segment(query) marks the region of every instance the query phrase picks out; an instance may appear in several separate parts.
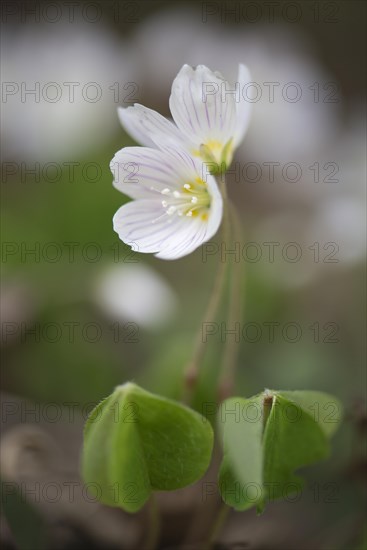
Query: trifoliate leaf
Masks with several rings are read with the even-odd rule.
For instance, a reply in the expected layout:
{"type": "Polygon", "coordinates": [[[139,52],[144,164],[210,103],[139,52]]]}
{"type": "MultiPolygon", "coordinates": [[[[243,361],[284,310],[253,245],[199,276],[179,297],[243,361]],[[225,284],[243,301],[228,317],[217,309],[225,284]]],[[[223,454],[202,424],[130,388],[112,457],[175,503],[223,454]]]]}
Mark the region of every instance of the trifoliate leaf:
{"type": "Polygon", "coordinates": [[[82,468],[85,482],[102,502],[108,505],[121,507],[129,512],[136,512],[141,508],[149,497],[152,491],[173,490],[187,486],[203,476],[209,465],[213,444],[213,432],[209,422],[204,419],[201,415],[174,401],[151,394],[131,382],[116,388],[115,392],[99,404],[92,412],[85,425],[82,468]]]}
{"type": "Polygon", "coordinates": [[[259,512],[264,509],[266,502],[279,498],[288,498],[293,494],[299,494],[303,487],[302,479],[293,472],[301,467],[309,465],[327,457],[329,452],[329,438],[335,430],[341,417],[341,404],[332,396],[319,392],[297,391],[273,391],[268,390],[250,399],[230,398],[222,403],[219,413],[219,427],[223,437],[224,455],[219,475],[219,486],[223,500],[230,506],[238,510],[244,510],[256,505],[259,512]]]}

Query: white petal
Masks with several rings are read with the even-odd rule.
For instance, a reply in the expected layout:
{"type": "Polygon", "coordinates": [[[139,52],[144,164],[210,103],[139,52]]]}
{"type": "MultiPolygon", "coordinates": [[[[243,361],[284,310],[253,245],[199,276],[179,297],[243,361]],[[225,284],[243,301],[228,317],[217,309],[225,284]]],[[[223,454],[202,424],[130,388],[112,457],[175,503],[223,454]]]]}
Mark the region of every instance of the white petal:
{"type": "Polygon", "coordinates": [[[243,90],[245,85],[251,82],[251,76],[246,66],[242,64],[239,65],[238,77],[237,81],[238,81],[240,88],[240,95],[239,99],[240,101],[236,103],[236,124],[234,136],[234,143],[233,141],[235,147],[241,142],[247,130],[250,120],[252,104],[251,102],[245,100],[243,96],[243,90]]]}
{"type": "Polygon", "coordinates": [[[228,94],[224,92],[231,89],[228,84],[218,73],[214,73],[203,65],[199,65],[195,70],[188,65],[184,65],[174,80],[169,103],[172,115],[179,129],[193,142],[197,144],[206,143],[211,140],[220,141],[224,146],[233,135],[236,121],[236,109],[235,94],[228,94]]]}
{"type": "Polygon", "coordinates": [[[118,112],[119,118],[122,125],[129,134],[133,137],[136,142],[149,147],[158,147],[162,144],[173,144],[178,143],[182,146],[186,146],[186,141],[177,128],[173,123],[155,111],[138,104],[125,108],[119,107],[118,112]]]}
{"type": "Polygon", "coordinates": [[[178,153],[171,153],[170,150],[164,151],[143,147],[127,147],[117,152],[110,164],[111,170],[114,176],[114,185],[118,190],[132,198],[154,198],[158,196],[162,199],[162,191],[166,189],[173,190],[179,186],[181,178],[185,177],[185,166],[182,158],[178,157],[178,153]]]}
{"type": "Polygon", "coordinates": [[[191,253],[203,243],[206,239],[207,224],[197,219],[191,219],[185,218],[186,223],[179,226],[177,232],[161,247],[161,251],[156,256],[161,259],[171,260],[180,258],[191,253]]]}
{"type": "Polygon", "coordinates": [[[135,251],[143,253],[154,253],[160,251],[160,243],[166,238],[172,224],[167,222],[167,215],[161,215],[165,213],[159,201],[158,200],[139,200],[130,202],[119,209],[114,216],[113,221],[113,226],[122,241],[131,246],[135,251]]]}
{"type": "Polygon", "coordinates": [[[172,238],[175,242],[179,233],[182,238],[193,223],[189,218],[176,216],[168,216],[162,206],[160,201],[156,200],[137,200],[129,203],[121,207],[116,213],[113,219],[113,223],[114,229],[122,240],[136,251],[142,253],[155,253],[171,247],[172,243],[172,238]]]}

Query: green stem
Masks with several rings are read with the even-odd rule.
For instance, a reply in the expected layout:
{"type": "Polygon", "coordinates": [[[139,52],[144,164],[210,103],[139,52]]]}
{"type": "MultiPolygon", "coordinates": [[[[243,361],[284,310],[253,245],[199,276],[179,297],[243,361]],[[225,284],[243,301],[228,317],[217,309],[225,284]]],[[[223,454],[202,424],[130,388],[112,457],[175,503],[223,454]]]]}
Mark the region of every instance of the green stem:
{"type": "Polygon", "coordinates": [[[149,509],[149,528],[146,540],[145,539],[144,550],[155,550],[158,546],[161,528],[160,516],[157,501],[153,492],[148,505],[149,509]]]}
{"type": "MultiPolygon", "coordinates": [[[[240,344],[240,342],[236,341],[236,337],[227,337],[222,363],[218,386],[218,398],[221,401],[230,396],[233,392],[237,362],[240,344]]],[[[231,278],[228,321],[228,330],[234,330],[237,335],[236,325],[241,324],[242,314],[242,265],[240,260],[234,262],[231,268],[231,278]]],[[[241,229],[241,224],[236,210],[233,204],[230,204],[231,218],[234,240],[240,242],[242,236],[241,229]]],[[[240,327],[238,332],[240,335],[240,327]]]]}
{"type": "Polygon", "coordinates": [[[210,535],[208,542],[204,546],[203,550],[211,550],[221,532],[230,512],[231,508],[222,502],[218,513],[215,519],[210,535]]]}
{"type": "MultiPolygon", "coordinates": [[[[191,403],[192,397],[198,381],[199,371],[206,350],[206,346],[203,340],[202,329],[205,323],[213,321],[217,313],[223,293],[225,280],[226,268],[226,263],[219,254],[219,263],[213,288],[205,313],[196,335],[194,346],[194,350],[190,361],[184,371],[184,390],[182,400],[187,404],[191,403]]],[[[221,177],[220,184],[220,188],[222,193],[223,203],[223,212],[222,235],[223,243],[228,241],[229,226],[227,193],[225,185],[224,177],[221,177]]]]}

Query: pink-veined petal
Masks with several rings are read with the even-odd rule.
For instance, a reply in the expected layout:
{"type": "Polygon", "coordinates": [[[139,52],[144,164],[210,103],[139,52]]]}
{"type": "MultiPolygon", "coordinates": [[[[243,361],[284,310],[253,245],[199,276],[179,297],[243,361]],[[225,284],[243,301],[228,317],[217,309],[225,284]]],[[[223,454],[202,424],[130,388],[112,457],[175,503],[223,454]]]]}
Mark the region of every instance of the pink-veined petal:
{"type": "Polygon", "coordinates": [[[136,251],[143,253],[155,253],[160,251],[163,243],[173,234],[177,231],[177,226],[182,222],[182,218],[174,217],[169,218],[158,199],[144,199],[129,202],[120,208],[113,217],[113,226],[122,241],[129,245],[136,251]]]}
{"type": "Polygon", "coordinates": [[[178,127],[191,142],[198,144],[207,143],[212,140],[221,142],[224,146],[233,135],[236,121],[236,109],[235,94],[225,93],[230,90],[229,85],[218,73],[214,73],[202,64],[194,69],[188,65],[184,65],[174,80],[169,102],[172,115],[178,127]]]}
{"type": "Polygon", "coordinates": [[[116,153],[111,162],[110,167],[114,177],[113,184],[118,190],[132,198],[153,198],[161,194],[164,189],[174,190],[178,186],[180,181],[183,177],[180,163],[168,153],[160,150],[144,147],[126,147],[116,153]]]}
{"type": "Polygon", "coordinates": [[[125,129],[134,139],[138,143],[142,145],[155,148],[165,144],[179,144],[186,147],[186,141],[184,137],[173,123],[155,111],[138,104],[125,108],[119,107],[118,112],[119,118],[122,125],[125,129]]]}
{"type": "Polygon", "coordinates": [[[217,217],[214,224],[205,222],[200,219],[183,216],[168,216],[158,200],[137,200],[122,206],[116,213],[113,219],[113,225],[121,240],[140,253],[155,253],[160,259],[177,259],[191,253],[214,235],[220,224],[221,217],[217,217]]]}

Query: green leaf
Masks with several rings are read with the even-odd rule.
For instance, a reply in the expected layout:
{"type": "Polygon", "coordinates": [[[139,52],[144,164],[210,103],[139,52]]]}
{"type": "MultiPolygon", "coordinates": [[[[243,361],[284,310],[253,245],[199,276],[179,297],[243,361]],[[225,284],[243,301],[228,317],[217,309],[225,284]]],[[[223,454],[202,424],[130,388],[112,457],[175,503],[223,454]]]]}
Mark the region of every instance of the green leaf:
{"type": "Polygon", "coordinates": [[[184,487],[196,481],[203,476],[209,465],[213,446],[213,432],[209,422],[196,412],[174,401],[151,394],[132,383],[127,383],[119,387],[93,410],[85,425],[82,468],[84,480],[93,488],[101,501],[110,506],[119,506],[129,512],[136,512],[141,508],[154,490],[173,490],[184,487]]]}
{"type": "Polygon", "coordinates": [[[219,485],[223,501],[237,510],[244,510],[256,505],[259,512],[264,509],[266,502],[280,498],[287,498],[294,494],[299,494],[303,485],[303,479],[294,474],[294,470],[311,464],[327,457],[329,452],[329,438],[336,429],[341,416],[341,403],[332,396],[318,392],[298,391],[294,392],[268,390],[250,399],[232,398],[223,402],[219,412],[219,425],[223,438],[224,455],[219,474],[219,485]]]}
{"type": "Polygon", "coordinates": [[[309,413],[328,437],[331,437],[337,429],[341,419],[343,407],[340,401],[333,396],[322,392],[312,391],[282,391],[280,395],[300,406],[302,410],[309,413]]]}
{"type": "Polygon", "coordinates": [[[220,429],[224,427],[223,433],[224,455],[219,474],[219,482],[221,494],[225,503],[238,510],[244,510],[254,505],[251,489],[262,486],[262,435],[263,427],[261,419],[262,411],[262,395],[250,399],[232,398],[225,400],[219,410],[220,429]]]}

